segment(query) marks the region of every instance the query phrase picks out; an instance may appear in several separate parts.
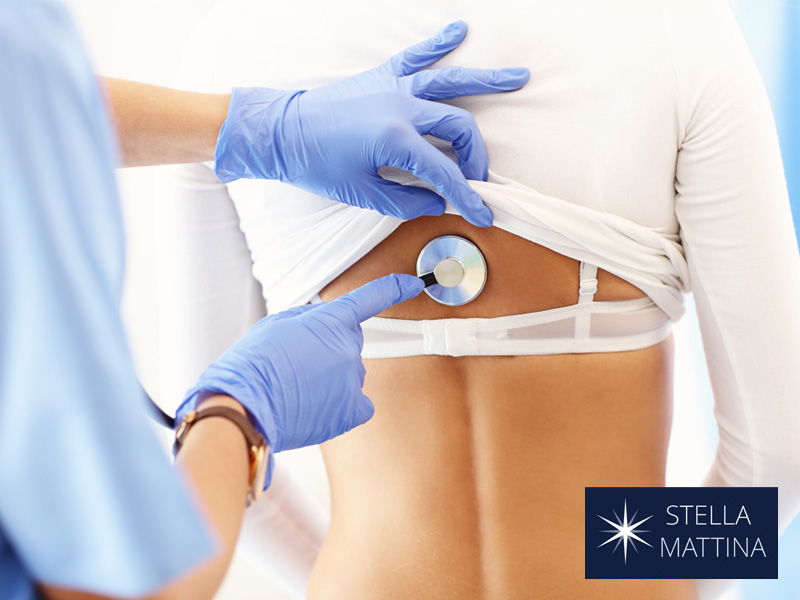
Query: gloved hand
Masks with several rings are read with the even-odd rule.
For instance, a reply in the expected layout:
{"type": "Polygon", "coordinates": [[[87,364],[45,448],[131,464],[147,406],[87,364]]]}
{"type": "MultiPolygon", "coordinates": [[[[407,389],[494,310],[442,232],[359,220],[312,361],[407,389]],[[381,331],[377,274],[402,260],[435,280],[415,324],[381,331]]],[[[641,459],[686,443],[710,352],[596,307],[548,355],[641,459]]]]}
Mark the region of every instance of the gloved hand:
{"type": "MultiPolygon", "coordinates": [[[[373,403],[361,392],[366,372],[360,355],[363,344],[361,322],[398,303],[418,295],[424,286],[421,279],[408,275],[390,275],[367,284],[331,302],[298,307],[263,319],[257,323],[202,374],[197,384],[187,395],[177,412],[176,423],[180,422],[188,411],[195,409],[200,398],[218,393],[231,396],[247,409],[256,427],[269,443],[271,455],[283,450],[321,443],[366,422],[374,413],[373,403]]],[[[267,479],[268,486],[272,470],[272,457],[267,479]]]]}
{"type": "Polygon", "coordinates": [[[488,163],[481,135],[473,116],[461,109],[431,101],[520,89],[529,79],[529,69],[466,69],[458,67],[421,71],[458,46],[466,35],[466,24],[460,20],[442,29],[436,36],[400,52],[380,66],[347,79],[307,91],[283,91],[264,88],[234,88],[227,117],[219,133],[215,159],[215,173],[222,183],[241,178],[278,179],[324,197],[405,219],[444,213],[445,205],[441,197],[430,190],[402,185],[382,179],[376,171],[386,165],[404,169],[430,184],[470,222],[483,227],[493,224],[491,212],[464,179],[487,180],[488,163]],[[427,133],[450,142],[458,157],[458,166],[421,137],[427,133]]]}

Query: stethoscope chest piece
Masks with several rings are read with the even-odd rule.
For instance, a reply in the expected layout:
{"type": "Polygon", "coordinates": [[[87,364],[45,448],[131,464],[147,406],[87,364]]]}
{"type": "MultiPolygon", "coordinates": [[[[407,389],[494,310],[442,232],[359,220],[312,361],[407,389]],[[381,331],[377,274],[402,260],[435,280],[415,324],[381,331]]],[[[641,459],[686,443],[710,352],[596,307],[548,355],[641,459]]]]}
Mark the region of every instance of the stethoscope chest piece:
{"type": "Polygon", "coordinates": [[[433,239],[420,252],[416,265],[417,276],[422,277],[428,284],[425,291],[432,299],[444,305],[457,306],[465,304],[476,298],[483,290],[487,277],[487,268],[485,260],[479,249],[471,242],[464,238],[452,234],[433,239]]]}

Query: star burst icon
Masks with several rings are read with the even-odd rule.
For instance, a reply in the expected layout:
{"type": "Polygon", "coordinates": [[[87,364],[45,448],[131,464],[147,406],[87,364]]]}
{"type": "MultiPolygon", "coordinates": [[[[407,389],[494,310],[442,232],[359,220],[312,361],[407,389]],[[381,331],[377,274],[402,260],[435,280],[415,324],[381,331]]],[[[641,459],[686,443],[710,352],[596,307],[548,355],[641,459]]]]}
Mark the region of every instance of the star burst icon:
{"type": "Polygon", "coordinates": [[[652,515],[634,523],[638,510],[634,512],[629,522],[627,510],[627,501],[625,500],[622,520],[613,510],[617,523],[598,515],[597,516],[615,528],[608,530],[601,530],[602,533],[611,533],[615,534],[597,547],[599,548],[615,540],[618,540],[612,551],[615,552],[619,545],[623,543],[624,562],[627,563],[627,549],[629,543],[638,554],[634,541],[635,540],[652,548],[651,545],[636,534],[649,532],[649,530],[642,530],[637,528],[654,516],[652,515]]]}

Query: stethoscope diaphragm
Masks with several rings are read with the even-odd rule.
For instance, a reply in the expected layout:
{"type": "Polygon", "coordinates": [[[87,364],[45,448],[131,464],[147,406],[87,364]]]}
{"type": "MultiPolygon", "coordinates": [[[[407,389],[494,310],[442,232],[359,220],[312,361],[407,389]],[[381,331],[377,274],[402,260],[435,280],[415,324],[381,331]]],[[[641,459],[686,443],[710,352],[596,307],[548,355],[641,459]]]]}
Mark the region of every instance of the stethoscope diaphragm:
{"type": "Polygon", "coordinates": [[[465,304],[476,298],[483,290],[487,277],[487,265],[481,252],[471,241],[459,236],[448,235],[435,238],[422,249],[417,260],[416,269],[417,275],[426,282],[425,292],[435,301],[448,306],[457,306],[465,304]]]}

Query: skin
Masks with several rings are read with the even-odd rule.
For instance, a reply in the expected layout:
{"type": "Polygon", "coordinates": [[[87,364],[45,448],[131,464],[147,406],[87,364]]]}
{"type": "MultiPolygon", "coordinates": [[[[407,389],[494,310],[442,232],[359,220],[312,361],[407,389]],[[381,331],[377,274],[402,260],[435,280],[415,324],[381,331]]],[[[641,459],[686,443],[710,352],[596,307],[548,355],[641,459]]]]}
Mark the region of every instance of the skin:
{"type": "MultiPolygon", "coordinates": [[[[376,404],[376,415],[366,425],[322,445],[332,489],[332,524],[312,577],[309,599],[423,598],[494,599],[532,598],[597,599],[626,597],[670,600],[698,598],[693,580],[584,580],[584,486],[663,486],[672,407],[672,339],[657,345],[637,351],[593,354],[498,357],[457,357],[426,356],[368,360],[365,392],[376,404]]],[[[386,311],[382,316],[410,319],[493,316],[539,311],[577,302],[579,263],[498,229],[477,229],[458,217],[447,215],[408,222],[322,292],[323,300],[331,299],[392,270],[412,273],[419,250],[432,238],[446,234],[461,235],[479,245],[488,263],[489,276],[484,292],[473,302],[461,307],[442,306],[424,295],[386,311]]],[[[596,300],[622,300],[644,296],[639,288],[600,270],[596,300]]]]}
{"type": "Polygon", "coordinates": [[[206,94],[189,92],[112,78],[100,78],[106,90],[114,118],[120,147],[122,166],[126,167],[198,162],[213,160],[219,131],[227,115],[231,94],[206,94]]]}

